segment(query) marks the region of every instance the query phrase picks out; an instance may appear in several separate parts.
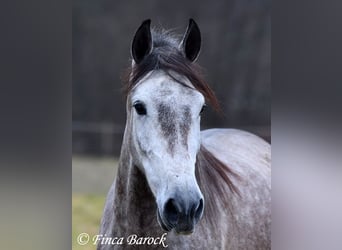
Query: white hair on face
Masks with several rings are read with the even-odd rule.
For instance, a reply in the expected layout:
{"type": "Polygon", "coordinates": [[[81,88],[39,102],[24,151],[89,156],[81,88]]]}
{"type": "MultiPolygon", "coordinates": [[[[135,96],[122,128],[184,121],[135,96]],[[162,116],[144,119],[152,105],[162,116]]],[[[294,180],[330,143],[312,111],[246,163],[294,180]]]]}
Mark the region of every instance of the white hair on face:
{"type": "Polygon", "coordinates": [[[180,84],[161,71],[154,71],[144,77],[144,79],[135,86],[129,101],[132,105],[137,102],[143,103],[146,109],[146,115],[140,115],[132,108],[131,123],[133,135],[133,141],[137,156],[138,165],[146,175],[148,181],[152,191],[156,197],[168,188],[175,187],[181,183],[190,183],[198,188],[194,172],[196,156],[200,147],[200,118],[199,114],[204,102],[204,97],[197,91],[191,87],[191,83],[185,79],[181,79],[190,87],[186,87],[180,84]],[[165,176],[169,177],[165,182],[165,176]],[[174,178],[177,174],[178,178],[174,178]]]}

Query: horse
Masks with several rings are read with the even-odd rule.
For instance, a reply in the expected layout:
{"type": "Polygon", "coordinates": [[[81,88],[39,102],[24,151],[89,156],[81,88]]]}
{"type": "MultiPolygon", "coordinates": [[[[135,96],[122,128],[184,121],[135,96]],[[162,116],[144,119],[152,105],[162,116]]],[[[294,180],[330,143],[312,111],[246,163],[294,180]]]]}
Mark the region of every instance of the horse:
{"type": "Polygon", "coordinates": [[[194,20],[190,19],[182,40],[167,31],[151,28],[151,20],[145,20],[135,33],[131,47],[132,61],[125,85],[127,117],[117,174],[107,196],[101,224],[97,249],[148,249],[152,248],[161,249],[165,247],[173,249],[271,249],[271,148],[270,144],[254,134],[240,130],[218,128],[201,131],[200,126],[201,115],[207,104],[219,109],[217,98],[204,79],[201,69],[196,62],[201,46],[201,35],[199,27],[194,20]]]}

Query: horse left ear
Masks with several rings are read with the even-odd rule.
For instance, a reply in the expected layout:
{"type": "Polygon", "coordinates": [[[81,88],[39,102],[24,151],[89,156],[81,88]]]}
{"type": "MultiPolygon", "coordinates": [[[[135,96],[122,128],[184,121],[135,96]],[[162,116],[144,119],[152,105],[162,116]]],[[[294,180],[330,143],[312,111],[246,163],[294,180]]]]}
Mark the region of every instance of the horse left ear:
{"type": "Polygon", "coordinates": [[[191,19],[190,18],[188,27],[183,39],[181,43],[181,47],[183,51],[186,58],[192,62],[196,60],[199,54],[201,46],[201,35],[199,27],[193,19],[191,19]]]}

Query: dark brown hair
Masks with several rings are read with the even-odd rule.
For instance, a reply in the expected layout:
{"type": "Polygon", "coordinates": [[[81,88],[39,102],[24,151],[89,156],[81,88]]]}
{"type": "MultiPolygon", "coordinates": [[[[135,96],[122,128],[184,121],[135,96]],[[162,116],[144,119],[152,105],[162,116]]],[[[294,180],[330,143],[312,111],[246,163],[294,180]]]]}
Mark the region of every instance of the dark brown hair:
{"type": "Polygon", "coordinates": [[[155,30],[152,30],[153,50],[138,64],[134,64],[128,68],[124,77],[124,91],[126,96],[139,81],[150,72],[154,70],[162,70],[168,74],[172,78],[186,87],[187,85],[181,82],[172,75],[172,71],[187,78],[200,93],[202,93],[206,100],[216,111],[220,111],[220,105],[214,93],[204,79],[201,67],[197,63],[189,61],[184,55],[184,54],[178,47],[178,40],[172,36],[169,32],[165,31],[156,32],[155,30]]]}

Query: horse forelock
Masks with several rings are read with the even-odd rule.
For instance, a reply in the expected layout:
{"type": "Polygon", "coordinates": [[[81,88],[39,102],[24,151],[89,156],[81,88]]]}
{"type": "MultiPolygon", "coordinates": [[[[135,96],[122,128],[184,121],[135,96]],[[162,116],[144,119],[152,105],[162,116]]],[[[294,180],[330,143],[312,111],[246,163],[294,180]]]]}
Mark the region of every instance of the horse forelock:
{"type": "Polygon", "coordinates": [[[152,71],[157,70],[162,70],[177,82],[187,87],[190,87],[174,75],[173,72],[188,79],[194,87],[197,90],[202,93],[208,103],[217,111],[221,111],[220,108],[219,103],[214,93],[206,82],[203,75],[203,70],[197,63],[189,61],[184,55],[179,46],[180,42],[178,38],[174,36],[168,31],[160,31],[152,30],[152,34],[153,48],[150,54],[145,57],[139,64],[133,64],[129,66],[123,78],[124,82],[124,90],[126,98],[136,84],[152,71]]]}

